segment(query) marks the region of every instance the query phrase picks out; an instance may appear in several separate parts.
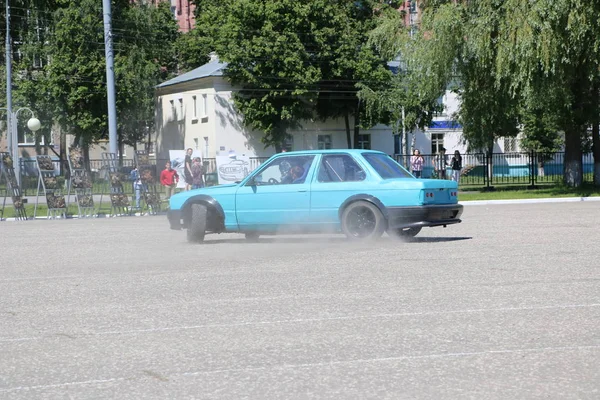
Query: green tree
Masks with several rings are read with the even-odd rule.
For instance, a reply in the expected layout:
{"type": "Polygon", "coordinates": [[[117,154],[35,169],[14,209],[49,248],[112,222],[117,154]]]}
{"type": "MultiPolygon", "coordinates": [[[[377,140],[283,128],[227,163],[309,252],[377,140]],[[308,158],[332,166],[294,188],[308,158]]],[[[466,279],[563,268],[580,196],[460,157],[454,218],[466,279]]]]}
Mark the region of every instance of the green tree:
{"type": "Polygon", "coordinates": [[[197,33],[190,37],[195,38],[198,48],[208,48],[215,51],[228,65],[224,74],[242,90],[234,94],[235,104],[247,125],[263,133],[261,140],[266,145],[280,146],[290,129],[299,127],[302,120],[318,117],[322,119],[344,117],[346,121],[349,147],[351,143],[349,117],[353,114],[355,143],[360,123],[360,107],[357,96],[357,84],[363,81],[383,80],[387,78],[383,60],[366,44],[366,33],[371,23],[375,2],[365,1],[356,2],[319,0],[304,2],[288,0],[263,0],[231,1],[197,0],[197,33]]]}
{"type": "MultiPolygon", "coordinates": [[[[107,137],[107,111],[103,21],[101,4],[93,0],[83,0],[77,3],[67,2],[65,6],[56,11],[53,38],[49,45],[52,59],[47,72],[51,97],[55,101],[57,121],[82,144],[85,150],[92,144],[107,137]]],[[[132,4],[126,0],[117,0],[112,4],[115,71],[119,144],[121,148],[124,143],[135,145],[153,125],[153,87],[173,72],[176,62],[173,44],[177,38],[177,27],[170,14],[167,3],[156,7],[132,4]]]]}
{"type": "MultiPolygon", "coordinates": [[[[382,10],[377,19],[377,26],[371,31],[369,42],[377,48],[385,58],[399,60],[398,73],[394,75],[389,85],[378,86],[361,85],[360,97],[367,103],[368,114],[393,126],[395,135],[399,133],[401,124],[410,131],[417,127],[423,129],[430,124],[436,112],[442,111],[438,101],[454,78],[455,72],[452,65],[454,53],[448,49],[456,49],[460,28],[453,12],[444,19],[437,19],[429,23],[442,21],[445,25],[439,24],[440,33],[434,41],[415,40],[409,26],[405,26],[403,14],[391,7],[382,10]]],[[[403,138],[403,153],[408,154],[408,131],[403,138]]],[[[454,11],[448,8],[447,13],[454,11]]]]}
{"type": "Polygon", "coordinates": [[[599,43],[600,33],[598,25],[595,20],[600,10],[600,4],[595,1],[540,0],[525,2],[509,0],[503,3],[505,14],[498,39],[497,73],[500,78],[510,80],[513,93],[518,93],[529,103],[534,103],[539,93],[557,93],[561,101],[553,102],[548,110],[556,116],[559,128],[565,135],[564,179],[566,184],[573,186],[581,185],[583,176],[582,159],[582,140],[587,139],[589,126],[597,122],[598,108],[598,92],[594,90],[598,81],[599,43]]]}

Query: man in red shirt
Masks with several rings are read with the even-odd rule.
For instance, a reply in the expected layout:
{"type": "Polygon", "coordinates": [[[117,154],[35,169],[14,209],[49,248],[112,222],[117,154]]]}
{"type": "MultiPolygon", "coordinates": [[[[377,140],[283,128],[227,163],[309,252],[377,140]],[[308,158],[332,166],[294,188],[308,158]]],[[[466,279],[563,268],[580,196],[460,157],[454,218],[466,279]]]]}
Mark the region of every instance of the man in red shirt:
{"type": "Polygon", "coordinates": [[[179,178],[178,174],[177,174],[176,170],[171,168],[171,162],[167,161],[166,164],[166,168],[161,172],[160,179],[161,185],[165,186],[166,199],[168,200],[175,193],[175,189],[177,185],[179,178]]]}

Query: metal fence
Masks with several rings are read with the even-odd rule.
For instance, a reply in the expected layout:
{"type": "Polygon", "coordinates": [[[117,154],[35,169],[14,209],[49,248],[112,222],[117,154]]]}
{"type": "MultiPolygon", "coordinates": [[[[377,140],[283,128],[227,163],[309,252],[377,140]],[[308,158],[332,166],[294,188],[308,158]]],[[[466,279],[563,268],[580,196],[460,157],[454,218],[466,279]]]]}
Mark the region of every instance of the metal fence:
{"type": "MultiPolygon", "coordinates": [[[[20,159],[21,189],[25,196],[36,196],[38,189],[38,171],[35,159],[20,159]]],[[[91,174],[94,194],[109,193],[109,174],[106,166],[101,159],[93,159],[89,161],[89,170],[91,174]]],[[[206,184],[210,186],[218,183],[216,158],[204,158],[203,162],[206,184]]],[[[68,166],[58,160],[53,160],[54,165],[58,182],[63,184],[68,178],[68,166]]],[[[154,169],[153,176],[158,177],[165,166],[168,159],[153,159],[151,162],[154,169]]],[[[134,159],[124,159],[119,163],[120,173],[129,174],[134,166],[134,159]]],[[[269,157],[253,157],[249,159],[250,163],[250,169],[253,170],[269,157]]],[[[133,185],[125,185],[125,189],[126,193],[133,194],[133,185]]],[[[4,187],[4,182],[0,182],[0,187],[4,187]]]]}
{"type": "MultiPolygon", "coordinates": [[[[512,153],[495,153],[490,155],[483,153],[473,153],[461,154],[462,160],[462,167],[460,177],[460,184],[461,188],[468,187],[521,186],[534,187],[540,185],[546,185],[557,184],[563,181],[564,161],[564,152],[547,153],[527,152],[516,152],[512,153]]],[[[583,168],[583,182],[593,182],[593,169],[594,159],[592,153],[585,153],[582,158],[583,168]]],[[[424,155],[423,178],[430,178],[435,177],[434,166],[435,154],[424,155]]],[[[393,157],[401,164],[410,169],[410,156],[399,155],[393,157]]],[[[447,163],[449,164],[453,154],[446,154],[447,163]]],[[[448,164],[447,176],[450,180],[451,168],[448,164]]]]}
{"type": "MultiPolygon", "coordinates": [[[[548,153],[524,152],[516,153],[495,153],[490,155],[483,153],[472,153],[462,154],[462,166],[460,182],[460,188],[469,188],[503,186],[523,186],[534,187],[540,185],[548,185],[560,183],[563,179],[564,157],[564,152],[548,153]]],[[[21,159],[21,188],[26,196],[36,196],[38,183],[36,159],[21,159]]],[[[88,162],[93,182],[93,193],[98,194],[108,192],[108,171],[101,160],[95,159],[88,162]]],[[[207,185],[214,185],[218,184],[216,158],[204,158],[203,162],[205,174],[205,181],[207,185]]],[[[584,182],[593,182],[593,157],[591,153],[583,154],[583,176],[584,182]]],[[[422,177],[426,179],[435,177],[434,170],[435,155],[425,153],[422,177]]],[[[55,160],[55,168],[58,181],[63,181],[69,176],[65,165],[55,160]]],[[[133,169],[134,159],[123,159],[120,165],[121,172],[127,174],[133,169]]],[[[152,161],[155,171],[154,176],[158,177],[168,159],[156,159],[152,161]]],[[[395,160],[410,169],[410,156],[400,155],[394,155],[395,160]]],[[[268,157],[252,157],[250,161],[250,170],[254,169],[265,161],[268,157]]],[[[451,169],[447,166],[447,176],[450,180],[451,169]]],[[[446,155],[449,164],[452,155],[446,155]]],[[[128,188],[131,194],[134,188],[128,188]]],[[[3,181],[0,186],[5,186],[3,181]]]]}

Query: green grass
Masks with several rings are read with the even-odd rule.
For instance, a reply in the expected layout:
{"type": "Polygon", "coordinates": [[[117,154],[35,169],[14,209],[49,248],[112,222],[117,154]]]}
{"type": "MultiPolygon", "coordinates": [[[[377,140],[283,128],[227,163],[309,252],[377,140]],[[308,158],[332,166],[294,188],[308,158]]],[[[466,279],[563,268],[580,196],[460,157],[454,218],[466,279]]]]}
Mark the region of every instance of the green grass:
{"type": "MultiPolygon", "coordinates": [[[[96,203],[93,215],[110,215],[111,209],[111,202],[104,202],[100,204],[96,203]]],[[[48,210],[44,199],[41,200],[37,207],[36,217],[48,217],[48,210]]],[[[15,217],[15,211],[12,205],[7,204],[4,209],[3,219],[15,217]]],[[[79,215],[79,210],[76,204],[69,204],[67,211],[67,216],[79,215]]],[[[32,218],[34,214],[35,203],[29,203],[25,205],[26,214],[28,218],[32,218]]],[[[166,203],[162,205],[166,208],[166,203]]],[[[143,209],[146,213],[147,210],[143,209]]],[[[134,211],[138,213],[138,210],[134,211]]]]}
{"type": "Polygon", "coordinates": [[[495,188],[495,190],[486,190],[485,188],[473,189],[466,189],[462,188],[459,192],[459,201],[486,200],[530,199],[560,197],[593,197],[600,196],[600,187],[596,187],[590,184],[585,184],[579,188],[571,188],[563,185],[543,186],[532,189],[523,189],[523,187],[507,187],[495,188]]]}

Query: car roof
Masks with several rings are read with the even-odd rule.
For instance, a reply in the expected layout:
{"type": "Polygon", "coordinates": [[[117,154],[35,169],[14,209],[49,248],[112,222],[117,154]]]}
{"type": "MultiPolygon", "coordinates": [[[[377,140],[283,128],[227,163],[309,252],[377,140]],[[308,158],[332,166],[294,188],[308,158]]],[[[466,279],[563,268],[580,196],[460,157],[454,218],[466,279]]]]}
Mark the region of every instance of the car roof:
{"type": "Polygon", "coordinates": [[[291,151],[279,153],[275,154],[279,156],[282,155],[305,155],[326,154],[337,154],[341,153],[356,154],[368,153],[379,154],[386,154],[383,152],[374,150],[358,149],[331,149],[327,150],[311,150],[291,151]]]}

